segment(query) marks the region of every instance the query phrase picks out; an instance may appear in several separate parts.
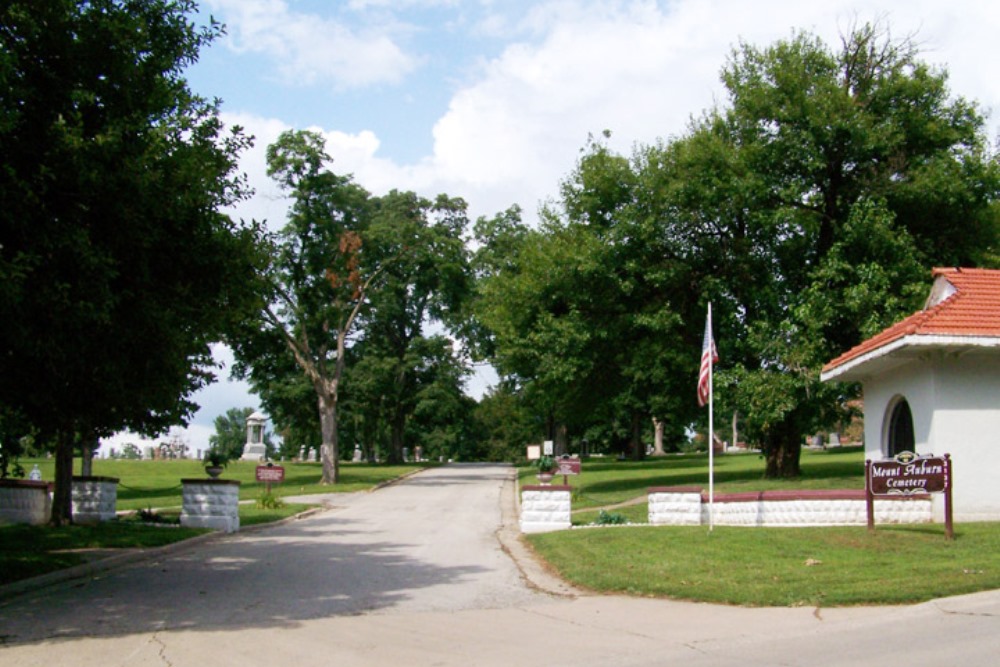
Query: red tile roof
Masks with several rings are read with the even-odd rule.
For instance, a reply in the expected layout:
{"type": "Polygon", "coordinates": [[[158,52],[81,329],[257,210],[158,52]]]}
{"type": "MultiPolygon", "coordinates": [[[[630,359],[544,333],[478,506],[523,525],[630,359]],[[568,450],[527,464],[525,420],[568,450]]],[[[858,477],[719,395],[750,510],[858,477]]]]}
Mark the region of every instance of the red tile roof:
{"type": "Polygon", "coordinates": [[[953,336],[1000,337],[1000,270],[957,268],[934,268],[932,274],[936,280],[928,306],[851,349],[828,363],[821,371],[825,373],[907,336],[953,336]],[[934,297],[941,295],[940,289],[948,286],[939,284],[941,280],[947,281],[955,291],[942,300],[934,297]]]}

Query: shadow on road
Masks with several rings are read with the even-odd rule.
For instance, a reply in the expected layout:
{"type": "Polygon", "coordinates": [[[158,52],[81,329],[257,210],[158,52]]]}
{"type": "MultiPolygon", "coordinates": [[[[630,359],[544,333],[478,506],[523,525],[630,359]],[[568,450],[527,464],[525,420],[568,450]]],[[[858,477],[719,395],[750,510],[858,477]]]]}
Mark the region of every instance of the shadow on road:
{"type": "Polygon", "coordinates": [[[354,615],[390,607],[409,598],[417,590],[457,583],[484,570],[477,566],[440,567],[407,555],[408,544],[377,540],[353,521],[325,513],[302,521],[251,534],[223,538],[213,543],[117,570],[73,584],[65,584],[0,603],[0,645],[83,637],[97,637],[178,629],[214,631],[236,629],[295,626],[301,620],[344,615],[354,615]]]}

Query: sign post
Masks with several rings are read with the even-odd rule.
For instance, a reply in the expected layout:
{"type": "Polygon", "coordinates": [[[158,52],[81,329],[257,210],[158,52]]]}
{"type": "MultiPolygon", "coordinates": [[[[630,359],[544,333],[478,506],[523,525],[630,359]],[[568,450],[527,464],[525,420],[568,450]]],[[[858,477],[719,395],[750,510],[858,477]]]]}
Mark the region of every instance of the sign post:
{"type": "Polygon", "coordinates": [[[953,539],[952,485],[951,462],[950,454],[944,454],[941,458],[930,455],[917,455],[912,452],[903,452],[892,458],[876,461],[866,460],[866,500],[869,531],[874,531],[874,497],[912,496],[918,494],[945,493],[945,532],[947,540],[953,539]]]}

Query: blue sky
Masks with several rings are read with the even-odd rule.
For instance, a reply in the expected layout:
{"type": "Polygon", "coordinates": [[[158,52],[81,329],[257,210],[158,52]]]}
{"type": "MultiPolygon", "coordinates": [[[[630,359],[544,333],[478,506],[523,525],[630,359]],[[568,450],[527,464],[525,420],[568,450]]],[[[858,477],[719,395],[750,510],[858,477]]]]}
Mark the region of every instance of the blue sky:
{"type": "MultiPolygon", "coordinates": [[[[276,229],[283,225],[286,203],[264,174],[264,148],[286,129],[313,129],[324,134],[335,172],[348,173],[376,195],[395,188],[432,196],[442,192],[467,199],[472,217],[494,214],[517,202],[532,220],[541,202],[558,194],[559,181],[571,171],[588,136],[611,130],[610,146],[621,151],[683,133],[690,117],[723,100],[718,74],[732,48],[742,40],[760,46],[791,36],[793,29],[808,30],[832,45],[855,23],[882,19],[895,37],[911,36],[921,47],[923,60],[948,69],[953,94],[978,101],[989,115],[990,135],[1000,135],[1000,77],[995,75],[1000,31],[1000,4],[992,0],[755,0],[574,0],[342,0],[202,0],[202,20],[211,15],[227,26],[227,35],[205,50],[186,75],[196,93],[221,99],[224,121],[242,126],[258,140],[240,163],[258,194],[232,211],[235,216],[263,220],[276,229]]],[[[191,427],[179,432],[196,450],[206,447],[214,418],[230,407],[258,406],[241,383],[220,382],[194,397],[202,407],[191,427]]],[[[469,391],[479,394],[489,380],[478,379],[469,391]]]]}

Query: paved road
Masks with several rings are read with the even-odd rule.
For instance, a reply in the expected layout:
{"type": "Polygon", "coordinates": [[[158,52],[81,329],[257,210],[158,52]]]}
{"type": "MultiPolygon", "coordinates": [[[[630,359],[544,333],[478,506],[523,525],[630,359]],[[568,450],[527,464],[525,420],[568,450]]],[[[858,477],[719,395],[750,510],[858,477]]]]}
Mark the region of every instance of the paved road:
{"type": "Polygon", "coordinates": [[[894,664],[994,666],[1000,655],[1000,593],[987,593],[903,608],[851,609],[750,609],[580,594],[547,575],[525,553],[514,528],[512,469],[496,466],[451,466],[426,472],[374,493],[334,497],[334,508],[311,517],[264,530],[223,537],[92,577],[66,582],[0,602],[0,666],[39,665],[295,665],[508,665],[539,663],[550,665],[739,665],[866,666],[894,664]]]}

